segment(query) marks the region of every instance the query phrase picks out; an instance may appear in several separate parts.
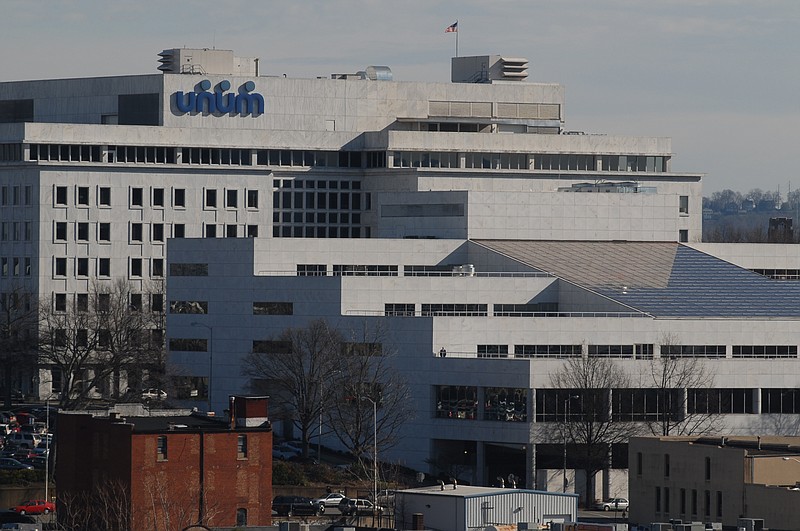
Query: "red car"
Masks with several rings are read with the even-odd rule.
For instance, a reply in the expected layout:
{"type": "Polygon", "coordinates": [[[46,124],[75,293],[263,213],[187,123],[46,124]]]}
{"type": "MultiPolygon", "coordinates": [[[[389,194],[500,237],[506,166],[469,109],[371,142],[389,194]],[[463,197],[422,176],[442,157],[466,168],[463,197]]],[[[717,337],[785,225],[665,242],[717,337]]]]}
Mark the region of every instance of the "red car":
{"type": "Polygon", "coordinates": [[[55,504],[44,500],[29,500],[9,509],[22,515],[31,514],[48,514],[55,511],[55,504]]]}

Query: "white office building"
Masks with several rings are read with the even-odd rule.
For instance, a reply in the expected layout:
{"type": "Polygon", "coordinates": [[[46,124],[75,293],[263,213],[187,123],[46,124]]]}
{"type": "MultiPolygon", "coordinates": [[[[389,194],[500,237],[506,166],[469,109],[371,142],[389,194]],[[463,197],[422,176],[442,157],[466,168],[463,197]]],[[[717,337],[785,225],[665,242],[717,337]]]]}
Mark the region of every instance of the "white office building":
{"type": "MultiPolygon", "coordinates": [[[[531,486],[548,482],[536,464],[537,429],[550,373],[563,363],[563,356],[604,355],[622,358],[634,373],[641,357],[658,355],[659,338],[669,332],[713,361],[722,388],[745,392],[754,411],[730,412],[733,424],[749,430],[764,418],[763,389],[789,389],[796,382],[797,332],[794,288],[746,274],[762,283],[737,300],[740,284],[724,285],[732,298],[681,314],[690,296],[712,293],[686,286],[672,305],[654,302],[679,265],[698,257],[721,268],[723,263],[677,242],[701,246],[701,174],[673,173],[671,143],[667,138],[619,137],[568,130],[562,85],[527,82],[527,60],[492,56],[452,59],[452,83],[394,81],[389,67],[374,66],[358,72],[302,79],[263,75],[257,58],[235,57],[231,51],[175,49],[160,53],[161,73],[113,77],[0,82],[0,293],[5,304],[19,287],[56,305],[72,304],[94,284],[126,279],[139,290],[144,310],[167,314],[168,340],[214,336],[205,354],[170,349],[171,361],[200,388],[208,384],[210,349],[214,350],[213,408],[221,409],[224,395],[247,388],[238,361],[265,334],[318,317],[340,320],[383,319],[390,323],[401,370],[413,376],[417,414],[412,438],[392,457],[419,468],[440,448],[460,443],[472,460],[470,480],[480,483],[504,467],[508,449],[518,454],[511,468],[531,486]],[[524,400],[512,423],[486,419],[472,411],[444,419],[436,407],[446,386],[483,406],[496,389],[511,389],[524,400]],[[292,303],[292,316],[254,317],[252,303],[265,300],[292,303]],[[162,297],[168,258],[182,275],[196,270],[179,264],[200,264],[200,276],[169,276],[167,302],[162,297]],[[205,301],[200,315],[186,315],[180,302],[205,301]],[[739,314],[718,310],[719,306],[739,306],[739,314]],[[445,347],[446,360],[431,355],[445,347]]],[[[43,365],[33,372],[18,371],[14,385],[45,397],[58,390],[58,375],[43,365]]],[[[771,267],[800,269],[791,251],[771,267]]]]}

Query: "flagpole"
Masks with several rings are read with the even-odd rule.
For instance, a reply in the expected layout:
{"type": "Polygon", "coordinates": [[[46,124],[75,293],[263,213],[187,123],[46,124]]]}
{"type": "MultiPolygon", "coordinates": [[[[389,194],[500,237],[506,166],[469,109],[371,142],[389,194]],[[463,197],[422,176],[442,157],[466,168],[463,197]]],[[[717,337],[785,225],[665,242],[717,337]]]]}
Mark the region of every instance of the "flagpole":
{"type": "Polygon", "coordinates": [[[455,47],[455,56],[458,57],[458,37],[459,31],[458,33],[458,28],[456,28],[456,32],[455,47]]]}

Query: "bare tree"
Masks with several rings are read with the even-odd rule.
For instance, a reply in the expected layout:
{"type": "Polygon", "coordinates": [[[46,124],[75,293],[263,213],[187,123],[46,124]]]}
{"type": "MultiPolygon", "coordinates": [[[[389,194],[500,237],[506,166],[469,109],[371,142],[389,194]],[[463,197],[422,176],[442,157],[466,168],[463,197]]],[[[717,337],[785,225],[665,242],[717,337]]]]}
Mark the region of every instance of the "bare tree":
{"type": "Polygon", "coordinates": [[[75,301],[60,300],[57,294],[40,302],[40,317],[39,346],[40,362],[59,371],[61,376],[61,387],[53,390],[60,393],[60,407],[68,409],[84,406],[97,391],[110,396],[119,396],[119,375],[123,370],[132,374],[139,372],[145,367],[156,366],[163,357],[163,346],[151,341],[152,320],[141,308],[131,304],[132,287],[126,281],[120,280],[109,286],[105,284],[94,284],[91,293],[76,297],[75,301]]]}
{"type": "Polygon", "coordinates": [[[646,385],[653,388],[656,396],[658,412],[655,418],[647,417],[646,424],[652,434],[665,436],[672,435],[681,436],[709,434],[717,430],[719,416],[706,412],[698,412],[687,407],[687,393],[692,390],[713,389],[714,377],[703,360],[696,357],[682,355],[681,347],[672,335],[666,334],[661,339],[661,355],[650,361],[646,385]]]}
{"type": "Polygon", "coordinates": [[[329,402],[334,393],[333,377],[338,369],[340,352],[343,339],[340,333],[329,325],[327,321],[321,319],[310,322],[305,328],[291,328],[284,330],[276,339],[257,342],[252,352],[245,357],[243,373],[251,378],[251,387],[259,391],[268,391],[273,398],[280,397],[275,403],[286,405],[283,413],[299,429],[303,446],[303,456],[307,458],[309,453],[309,440],[314,427],[319,420],[324,404],[329,402]]]}
{"type": "Polygon", "coordinates": [[[399,431],[403,424],[413,417],[407,384],[392,367],[393,349],[388,345],[386,329],[380,324],[372,325],[365,321],[359,328],[348,331],[348,341],[342,344],[342,353],[335,379],[334,393],[326,412],[331,428],[339,440],[360,462],[359,470],[368,470],[367,461],[372,461],[372,453],[379,448],[384,451],[397,444],[399,431]]]}
{"type": "Polygon", "coordinates": [[[600,357],[569,358],[561,369],[551,374],[551,386],[560,391],[557,398],[571,414],[557,420],[554,435],[560,435],[563,440],[574,445],[575,458],[586,473],[586,492],[591,494],[595,476],[598,472],[609,468],[612,447],[617,444],[627,443],[628,439],[640,430],[634,422],[614,421],[611,414],[611,396],[614,390],[630,388],[630,380],[624,370],[611,359],[600,357]]]}
{"type": "Polygon", "coordinates": [[[12,391],[15,385],[15,381],[19,382],[27,375],[33,373],[35,367],[37,316],[37,308],[36,301],[29,291],[18,286],[0,295],[0,374],[2,374],[0,386],[3,390],[2,399],[7,410],[11,407],[12,391]]]}
{"type": "Polygon", "coordinates": [[[66,491],[58,493],[58,529],[73,531],[100,529],[111,531],[128,531],[132,528],[130,524],[131,512],[131,500],[128,488],[122,481],[110,479],[105,479],[92,484],[90,490],[80,491],[66,491]]]}

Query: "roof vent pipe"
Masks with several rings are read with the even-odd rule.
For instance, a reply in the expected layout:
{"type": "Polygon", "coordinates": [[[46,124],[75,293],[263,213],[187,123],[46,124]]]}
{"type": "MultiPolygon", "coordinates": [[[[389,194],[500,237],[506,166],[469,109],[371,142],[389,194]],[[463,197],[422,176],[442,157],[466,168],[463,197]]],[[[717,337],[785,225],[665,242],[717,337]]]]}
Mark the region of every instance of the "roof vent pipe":
{"type": "Polygon", "coordinates": [[[445,490],[445,485],[443,481],[441,480],[439,480],[440,488],[441,491],[445,490]]]}

